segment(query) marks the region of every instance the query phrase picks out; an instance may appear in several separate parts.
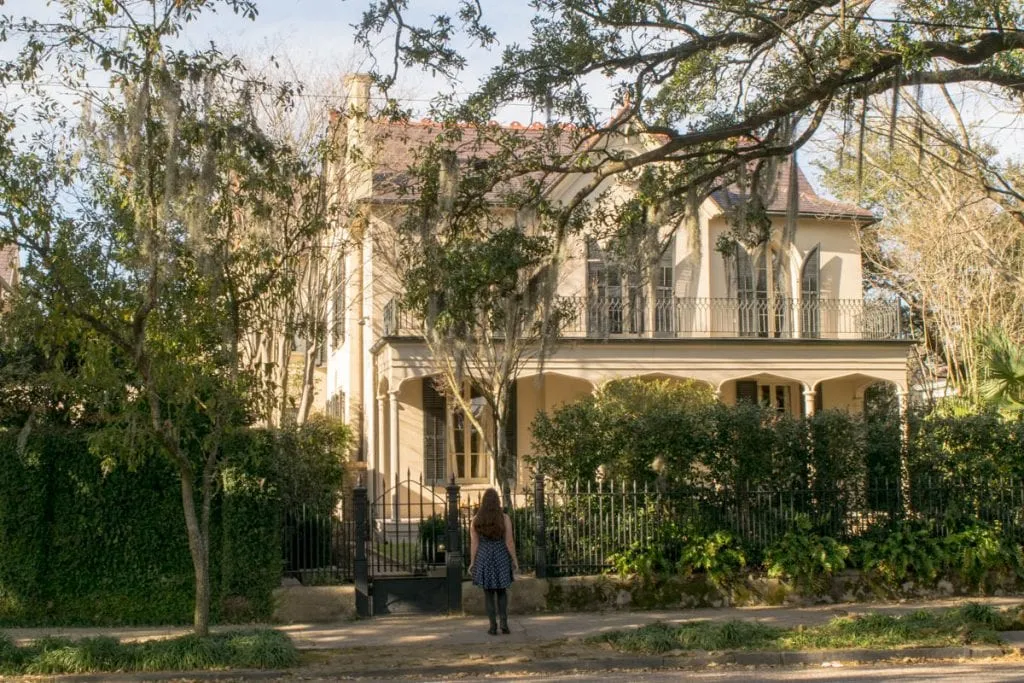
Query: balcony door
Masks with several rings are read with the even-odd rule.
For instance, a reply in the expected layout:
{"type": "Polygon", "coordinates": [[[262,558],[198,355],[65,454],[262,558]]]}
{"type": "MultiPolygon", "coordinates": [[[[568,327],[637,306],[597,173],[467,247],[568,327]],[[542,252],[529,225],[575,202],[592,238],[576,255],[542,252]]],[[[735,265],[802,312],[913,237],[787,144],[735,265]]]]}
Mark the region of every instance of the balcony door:
{"type": "Polygon", "coordinates": [[[610,335],[643,334],[645,327],[645,301],[639,273],[617,261],[600,248],[595,240],[587,240],[587,325],[588,335],[601,337],[610,335]]]}
{"type": "Polygon", "coordinates": [[[766,249],[759,250],[756,262],[741,244],[735,243],[735,270],[737,321],[739,335],[743,337],[782,337],[790,335],[791,328],[790,301],[785,295],[783,284],[770,277],[769,268],[778,256],[774,250],[766,249]]]}
{"type": "Polygon", "coordinates": [[[805,338],[819,338],[821,333],[820,322],[820,245],[814,248],[805,260],[801,272],[801,293],[800,308],[801,336],[805,338]]]}

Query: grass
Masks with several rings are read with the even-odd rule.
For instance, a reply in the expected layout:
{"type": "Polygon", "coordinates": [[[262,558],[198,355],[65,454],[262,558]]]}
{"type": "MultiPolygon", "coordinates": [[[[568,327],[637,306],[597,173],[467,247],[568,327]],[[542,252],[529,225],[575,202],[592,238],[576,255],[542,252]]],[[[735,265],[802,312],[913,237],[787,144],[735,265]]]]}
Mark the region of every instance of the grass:
{"type": "Polygon", "coordinates": [[[953,646],[974,643],[999,643],[998,631],[1019,628],[1016,611],[1000,611],[985,605],[967,604],[954,609],[942,611],[922,610],[901,616],[876,614],[834,619],[824,625],[804,628],[789,629],[742,621],[710,622],[703,621],[672,625],[659,622],[635,629],[612,632],[591,638],[589,642],[608,642],[621,651],[648,653],[662,653],[674,650],[801,650],[857,648],[876,649],[953,646]]]}
{"type": "Polygon", "coordinates": [[[299,654],[289,638],[280,632],[265,629],[221,633],[203,637],[189,635],[172,639],[125,643],[111,637],[94,637],[74,641],[66,638],[43,638],[24,646],[17,646],[7,637],[0,634],[0,674],[19,675],[42,675],[105,672],[142,672],[203,670],[207,669],[282,668],[293,666],[299,662],[299,654]]]}

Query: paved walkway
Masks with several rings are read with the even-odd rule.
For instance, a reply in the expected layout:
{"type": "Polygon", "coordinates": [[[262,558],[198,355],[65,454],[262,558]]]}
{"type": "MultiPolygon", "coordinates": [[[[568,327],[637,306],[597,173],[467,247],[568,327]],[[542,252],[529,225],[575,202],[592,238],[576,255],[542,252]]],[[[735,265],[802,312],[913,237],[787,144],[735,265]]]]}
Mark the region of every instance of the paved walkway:
{"type": "MultiPolygon", "coordinates": [[[[824,623],[837,616],[876,613],[899,615],[921,609],[949,608],[971,601],[1003,608],[1024,604],[1024,596],[1011,597],[964,599],[893,603],[866,603],[805,607],[760,607],[621,612],[514,615],[510,618],[511,635],[501,637],[501,642],[527,644],[580,639],[608,631],[640,626],[656,621],[675,623],[700,619],[719,621],[739,619],[784,627],[809,626],[824,623]]],[[[486,631],[486,620],[481,617],[404,616],[365,619],[326,624],[273,625],[292,637],[297,647],[304,649],[336,649],[404,645],[453,647],[496,642],[486,631]]],[[[1,631],[20,644],[45,635],[78,638],[103,635],[129,640],[141,640],[171,637],[187,633],[188,628],[68,628],[12,629],[1,631]]],[[[239,628],[227,625],[213,630],[239,628]]]]}

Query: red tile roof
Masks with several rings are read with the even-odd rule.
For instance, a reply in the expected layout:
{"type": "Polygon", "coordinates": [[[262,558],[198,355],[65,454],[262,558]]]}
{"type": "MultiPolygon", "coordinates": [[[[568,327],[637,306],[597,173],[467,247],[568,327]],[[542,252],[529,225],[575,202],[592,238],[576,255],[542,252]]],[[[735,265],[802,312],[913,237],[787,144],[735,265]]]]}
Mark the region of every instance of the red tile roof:
{"type": "MultiPolygon", "coordinates": [[[[424,119],[416,122],[401,123],[366,121],[366,134],[373,142],[371,148],[374,161],[373,172],[373,200],[385,202],[409,201],[415,198],[412,175],[408,169],[416,161],[417,151],[435,140],[444,129],[439,122],[424,119]]],[[[799,215],[819,217],[850,218],[865,221],[874,221],[872,212],[853,205],[830,200],[817,195],[802,170],[798,169],[799,215]]],[[[450,145],[461,162],[468,163],[474,159],[485,159],[501,149],[496,141],[468,134],[463,139],[450,145]]],[[[778,163],[778,175],[773,196],[766,209],[771,213],[786,214],[788,206],[789,163],[778,163]]],[[[544,137],[545,127],[541,124],[524,125],[514,122],[500,127],[506,135],[510,132],[539,142],[544,137]]],[[[742,198],[736,186],[712,193],[712,197],[724,210],[737,205],[742,198]]],[[[576,136],[564,135],[556,141],[563,147],[559,151],[566,152],[576,136]]],[[[521,179],[510,187],[522,183],[521,179]]]]}
{"type": "MultiPolygon", "coordinates": [[[[798,168],[797,184],[799,203],[799,215],[823,218],[850,218],[870,222],[876,220],[871,211],[846,203],[826,199],[817,194],[801,169],[798,168]]],[[[790,163],[781,161],[778,165],[777,176],[772,196],[766,207],[767,212],[774,214],[786,214],[788,210],[788,193],[790,182],[790,163]]],[[[726,188],[712,193],[712,198],[724,211],[736,206],[743,200],[737,185],[731,185],[726,188]]]]}
{"type": "MultiPolygon", "coordinates": [[[[405,123],[394,123],[370,121],[366,123],[366,135],[371,140],[370,151],[374,160],[373,169],[373,200],[378,201],[407,201],[415,198],[414,178],[409,168],[418,160],[418,152],[434,141],[444,130],[441,123],[428,120],[405,123]]],[[[485,160],[502,149],[497,141],[470,133],[468,129],[464,139],[448,143],[461,163],[468,164],[475,160],[485,160]]],[[[538,123],[528,126],[515,123],[502,127],[502,134],[506,135],[510,133],[528,140],[540,141],[546,132],[544,126],[538,123]]],[[[521,179],[509,186],[513,188],[523,183],[521,179]]]]}

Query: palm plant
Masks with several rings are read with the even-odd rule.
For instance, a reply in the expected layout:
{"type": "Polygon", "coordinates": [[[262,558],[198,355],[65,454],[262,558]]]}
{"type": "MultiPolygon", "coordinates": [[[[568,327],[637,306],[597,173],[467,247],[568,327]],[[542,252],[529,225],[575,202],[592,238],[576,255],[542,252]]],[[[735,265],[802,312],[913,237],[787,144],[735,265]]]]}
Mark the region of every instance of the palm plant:
{"type": "Polygon", "coordinates": [[[988,404],[993,405],[1004,411],[1016,413],[1024,410],[1024,345],[1019,344],[1009,337],[1004,330],[996,329],[989,332],[982,341],[985,360],[982,371],[982,381],[979,386],[980,396],[988,404]]]}

